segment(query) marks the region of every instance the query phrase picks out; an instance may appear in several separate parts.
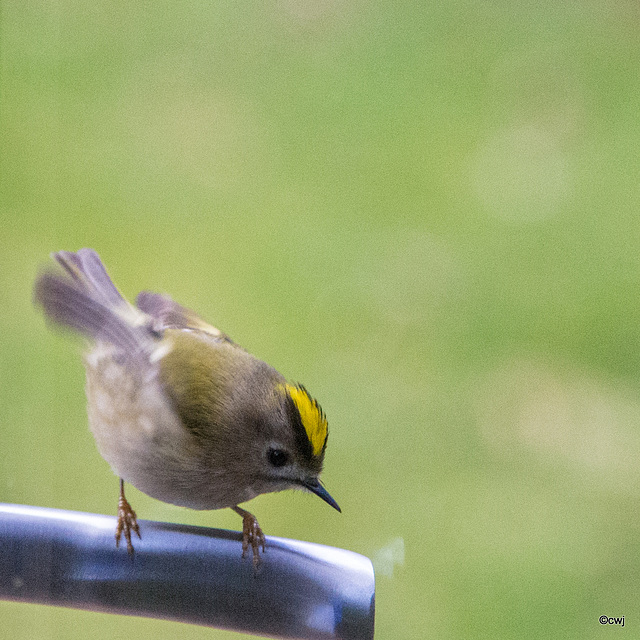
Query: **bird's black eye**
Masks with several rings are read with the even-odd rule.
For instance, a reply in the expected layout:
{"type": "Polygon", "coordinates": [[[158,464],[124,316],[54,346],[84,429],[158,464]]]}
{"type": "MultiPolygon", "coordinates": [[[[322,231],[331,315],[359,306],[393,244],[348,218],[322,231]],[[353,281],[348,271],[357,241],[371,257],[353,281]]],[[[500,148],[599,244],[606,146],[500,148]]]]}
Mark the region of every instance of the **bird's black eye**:
{"type": "Polygon", "coordinates": [[[289,461],[289,456],[287,452],[281,449],[277,449],[271,448],[268,452],[268,459],[270,464],[275,467],[281,467],[285,465],[289,461]]]}

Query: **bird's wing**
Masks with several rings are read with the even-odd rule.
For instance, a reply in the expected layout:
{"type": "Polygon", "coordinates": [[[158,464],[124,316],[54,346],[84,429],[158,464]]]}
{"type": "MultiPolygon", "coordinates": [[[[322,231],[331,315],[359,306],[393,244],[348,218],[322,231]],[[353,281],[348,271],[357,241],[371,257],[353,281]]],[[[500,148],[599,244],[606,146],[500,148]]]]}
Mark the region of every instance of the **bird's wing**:
{"type": "Polygon", "coordinates": [[[143,291],[136,297],[136,304],[139,309],[153,318],[157,324],[155,328],[159,331],[169,328],[182,329],[188,329],[206,334],[220,340],[234,344],[231,338],[218,329],[204,321],[194,312],[180,305],[166,295],[143,291]]]}

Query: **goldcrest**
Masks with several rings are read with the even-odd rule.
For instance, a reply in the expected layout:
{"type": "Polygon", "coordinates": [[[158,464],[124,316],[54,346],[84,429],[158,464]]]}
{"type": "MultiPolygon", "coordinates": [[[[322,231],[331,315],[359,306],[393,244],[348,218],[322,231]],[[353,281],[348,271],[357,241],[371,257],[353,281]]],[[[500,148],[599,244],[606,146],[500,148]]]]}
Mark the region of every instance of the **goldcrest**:
{"type": "Polygon", "coordinates": [[[132,554],[131,532],[141,537],[135,514],[124,494],[124,482],[161,501],[198,510],[230,508],[243,517],[242,556],[251,548],[255,565],[259,561],[259,548],[265,549],[265,537],[254,516],[238,506],[260,494],[296,488],[312,492],[340,512],[338,505],[319,481],[328,438],[328,424],[322,409],[302,385],[290,383],[272,367],[243,350],[225,334],[164,295],[141,291],[134,306],[124,299],[108,275],[97,253],[88,248],[74,253],[62,251],[52,255],[65,272],[43,271],[35,282],[34,297],[50,320],[84,334],[92,343],[85,357],[89,423],[100,453],[120,479],[116,545],[123,535],[132,554]]]}

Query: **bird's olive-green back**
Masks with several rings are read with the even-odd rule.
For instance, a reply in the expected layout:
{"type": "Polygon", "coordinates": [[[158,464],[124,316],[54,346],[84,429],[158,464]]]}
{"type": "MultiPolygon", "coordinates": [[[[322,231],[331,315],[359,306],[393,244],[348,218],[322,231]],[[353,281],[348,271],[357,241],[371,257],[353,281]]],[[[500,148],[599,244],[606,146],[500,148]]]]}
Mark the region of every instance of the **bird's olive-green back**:
{"type": "MultiPolygon", "coordinates": [[[[195,331],[188,330],[168,329],[163,333],[168,352],[160,361],[160,378],[186,428],[199,437],[215,437],[215,428],[229,429],[228,421],[233,418],[229,408],[232,399],[241,405],[250,406],[284,380],[276,371],[235,344],[195,331]]],[[[234,406],[236,416],[242,407],[234,406]]]]}

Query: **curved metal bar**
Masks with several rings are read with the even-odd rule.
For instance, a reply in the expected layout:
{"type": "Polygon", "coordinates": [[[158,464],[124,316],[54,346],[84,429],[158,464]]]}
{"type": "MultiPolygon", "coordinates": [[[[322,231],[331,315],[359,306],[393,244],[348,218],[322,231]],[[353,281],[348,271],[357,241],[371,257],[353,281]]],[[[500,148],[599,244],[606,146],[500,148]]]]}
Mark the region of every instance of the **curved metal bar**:
{"type": "Polygon", "coordinates": [[[114,541],[115,518],[102,515],[0,503],[0,599],[31,602],[123,614],[161,618],[275,637],[315,640],[372,640],[374,631],[374,576],[371,562],[363,556],[344,550],[311,543],[272,537],[267,537],[267,550],[256,572],[250,558],[241,559],[241,533],[231,531],[140,520],[142,539],[137,541],[135,555],[129,556],[124,548],[116,549],[114,541]]]}

